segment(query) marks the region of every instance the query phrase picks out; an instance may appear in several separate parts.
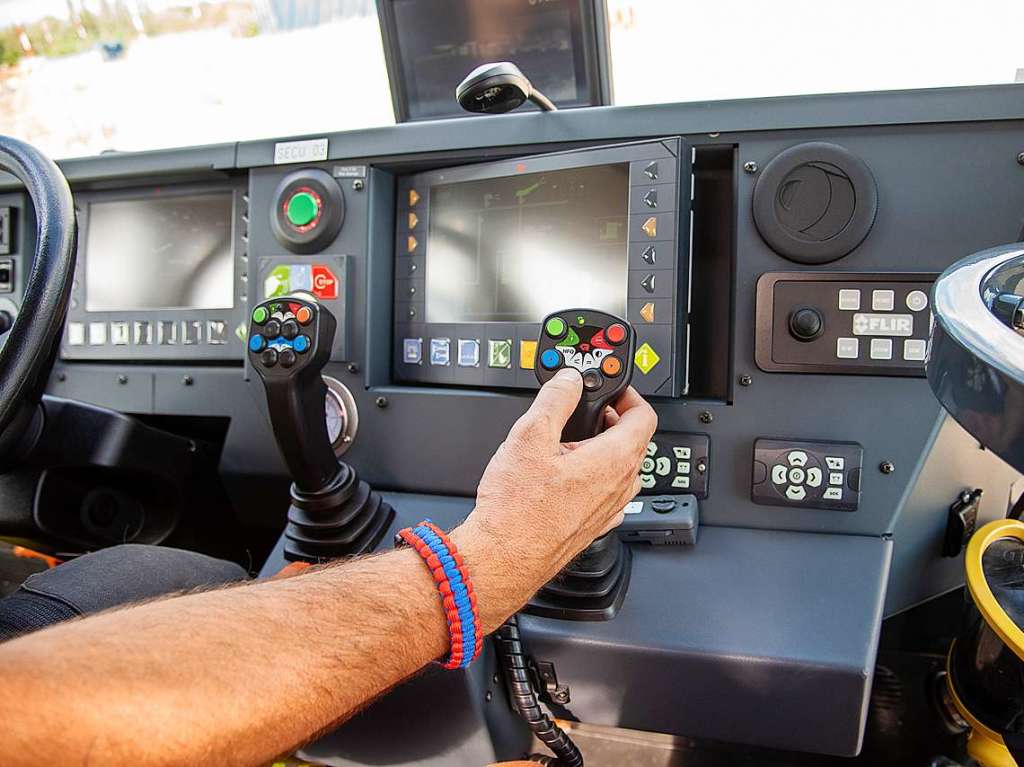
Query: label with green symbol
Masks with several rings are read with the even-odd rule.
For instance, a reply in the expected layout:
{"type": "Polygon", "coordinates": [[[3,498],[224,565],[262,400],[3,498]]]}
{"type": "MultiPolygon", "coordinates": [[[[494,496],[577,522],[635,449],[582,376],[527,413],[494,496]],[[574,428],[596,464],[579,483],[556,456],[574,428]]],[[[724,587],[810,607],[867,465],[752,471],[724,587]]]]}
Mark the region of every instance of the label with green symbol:
{"type": "Polygon", "coordinates": [[[507,368],[511,367],[512,344],[512,339],[506,340],[489,340],[488,345],[488,366],[494,368],[507,368]]]}
{"type": "Polygon", "coordinates": [[[264,298],[271,298],[287,294],[291,291],[291,266],[284,263],[273,268],[264,281],[264,298]]]}

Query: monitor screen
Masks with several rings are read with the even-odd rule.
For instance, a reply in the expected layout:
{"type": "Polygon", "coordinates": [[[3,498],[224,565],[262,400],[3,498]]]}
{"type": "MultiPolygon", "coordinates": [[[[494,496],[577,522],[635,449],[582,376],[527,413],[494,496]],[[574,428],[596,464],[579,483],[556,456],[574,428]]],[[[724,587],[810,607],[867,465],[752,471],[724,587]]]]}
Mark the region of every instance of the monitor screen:
{"type": "Polygon", "coordinates": [[[546,315],[572,304],[626,316],[628,249],[629,163],[616,163],[437,185],[430,188],[426,278],[426,321],[430,323],[539,322],[546,315]]]}
{"type": "Polygon", "coordinates": [[[233,307],[233,276],[232,192],[221,192],[96,202],[89,204],[85,250],[85,278],[86,308],[90,312],[165,309],[220,309],[233,307]]]}
{"type": "Polygon", "coordinates": [[[581,0],[487,0],[481,3],[462,0],[392,0],[397,65],[403,83],[408,119],[415,120],[464,115],[455,100],[455,87],[475,68],[484,63],[507,61],[515,62],[537,88],[560,107],[591,105],[595,101],[590,93],[582,18],[581,0]]]}

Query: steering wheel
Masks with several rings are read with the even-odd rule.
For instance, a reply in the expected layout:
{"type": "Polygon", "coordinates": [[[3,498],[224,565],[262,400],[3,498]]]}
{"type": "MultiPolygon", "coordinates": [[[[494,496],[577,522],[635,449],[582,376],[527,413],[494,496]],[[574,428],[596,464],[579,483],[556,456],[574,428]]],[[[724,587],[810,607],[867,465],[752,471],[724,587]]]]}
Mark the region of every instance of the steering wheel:
{"type": "Polygon", "coordinates": [[[77,227],[71,191],[65,178],[54,162],[30,145],[13,138],[0,136],[0,170],[11,172],[24,184],[34,207],[36,223],[36,236],[34,257],[24,288],[20,310],[0,352],[0,471],[5,470],[30,447],[43,426],[39,403],[55,358],[67,311],[75,267],[77,227]]]}

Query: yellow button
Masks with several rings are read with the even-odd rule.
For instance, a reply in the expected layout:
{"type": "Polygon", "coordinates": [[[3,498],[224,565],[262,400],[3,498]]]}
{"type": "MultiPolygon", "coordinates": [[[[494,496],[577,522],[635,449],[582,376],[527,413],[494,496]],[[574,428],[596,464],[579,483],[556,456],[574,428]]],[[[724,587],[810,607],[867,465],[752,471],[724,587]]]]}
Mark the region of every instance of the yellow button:
{"type": "Polygon", "coordinates": [[[534,369],[538,342],[531,340],[523,340],[520,344],[520,365],[521,369],[530,370],[534,369]]]}
{"type": "Polygon", "coordinates": [[[653,323],[655,319],[655,304],[652,302],[648,302],[643,305],[639,312],[640,315],[643,320],[649,323],[653,323]]]}
{"type": "Polygon", "coordinates": [[[409,206],[415,206],[421,198],[418,192],[414,189],[410,189],[408,194],[409,206]]]}
{"type": "Polygon", "coordinates": [[[651,216],[643,223],[642,228],[645,233],[649,238],[653,238],[657,236],[657,219],[653,216],[651,216]]]}
{"type": "Polygon", "coordinates": [[[645,375],[657,365],[660,360],[660,356],[655,351],[646,341],[636,351],[634,359],[635,365],[645,375]]]}
{"type": "Polygon", "coordinates": [[[407,252],[412,253],[417,249],[418,242],[415,236],[409,235],[407,238],[407,252]]]}
{"type": "Polygon", "coordinates": [[[412,212],[408,212],[408,225],[410,229],[414,229],[417,225],[419,220],[417,215],[412,212]]]}

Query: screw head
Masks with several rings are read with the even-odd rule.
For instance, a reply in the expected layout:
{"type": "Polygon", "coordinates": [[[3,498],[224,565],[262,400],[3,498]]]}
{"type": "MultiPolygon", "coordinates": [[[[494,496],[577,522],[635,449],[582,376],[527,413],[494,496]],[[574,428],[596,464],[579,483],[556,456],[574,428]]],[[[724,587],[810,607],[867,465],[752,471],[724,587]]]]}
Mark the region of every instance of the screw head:
{"type": "Polygon", "coordinates": [[[352,189],[357,192],[363,190],[365,185],[364,181],[361,179],[355,179],[352,183],[352,189]]]}
{"type": "Polygon", "coordinates": [[[879,468],[880,472],[887,475],[892,474],[895,470],[894,464],[890,461],[884,461],[880,463],[879,468]]]}
{"type": "Polygon", "coordinates": [[[375,399],[375,403],[378,408],[386,408],[388,404],[388,399],[384,396],[379,396],[375,399]]]}
{"type": "Polygon", "coordinates": [[[696,471],[700,474],[704,474],[707,470],[707,464],[702,460],[696,464],[696,471]]]}
{"type": "Polygon", "coordinates": [[[493,698],[493,694],[489,689],[485,694],[484,698],[485,702],[490,702],[493,698]]]}
{"type": "Polygon", "coordinates": [[[740,385],[746,387],[752,385],[752,377],[749,375],[742,375],[739,379],[740,385]]]}
{"type": "Polygon", "coordinates": [[[555,692],[552,696],[554,700],[558,703],[563,704],[569,702],[569,696],[567,692],[560,690],[555,692]]]}
{"type": "Polygon", "coordinates": [[[1016,160],[1018,164],[1024,165],[1024,152],[1019,152],[1016,157],[1016,160]]]}
{"type": "Polygon", "coordinates": [[[125,385],[128,381],[128,377],[124,374],[118,374],[117,379],[118,384],[125,385]]]}
{"type": "Polygon", "coordinates": [[[185,374],[182,379],[182,384],[185,386],[189,386],[193,385],[194,381],[193,376],[185,374]]]}
{"type": "Polygon", "coordinates": [[[348,364],[347,369],[350,374],[355,374],[359,372],[359,368],[358,364],[353,362],[348,364]]]}
{"type": "Polygon", "coordinates": [[[57,375],[57,380],[61,382],[67,381],[66,380],[66,374],[63,372],[59,372],[57,375]]]}
{"type": "Polygon", "coordinates": [[[749,174],[753,174],[757,172],[759,168],[758,164],[754,161],[748,161],[744,163],[743,168],[744,171],[749,174]]]}
{"type": "Polygon", "coordinates": [[[702,424],[710,424],[713,420],[713,415],[710,411],[704,410],[699,415],[699,419],[702,424]]]}

